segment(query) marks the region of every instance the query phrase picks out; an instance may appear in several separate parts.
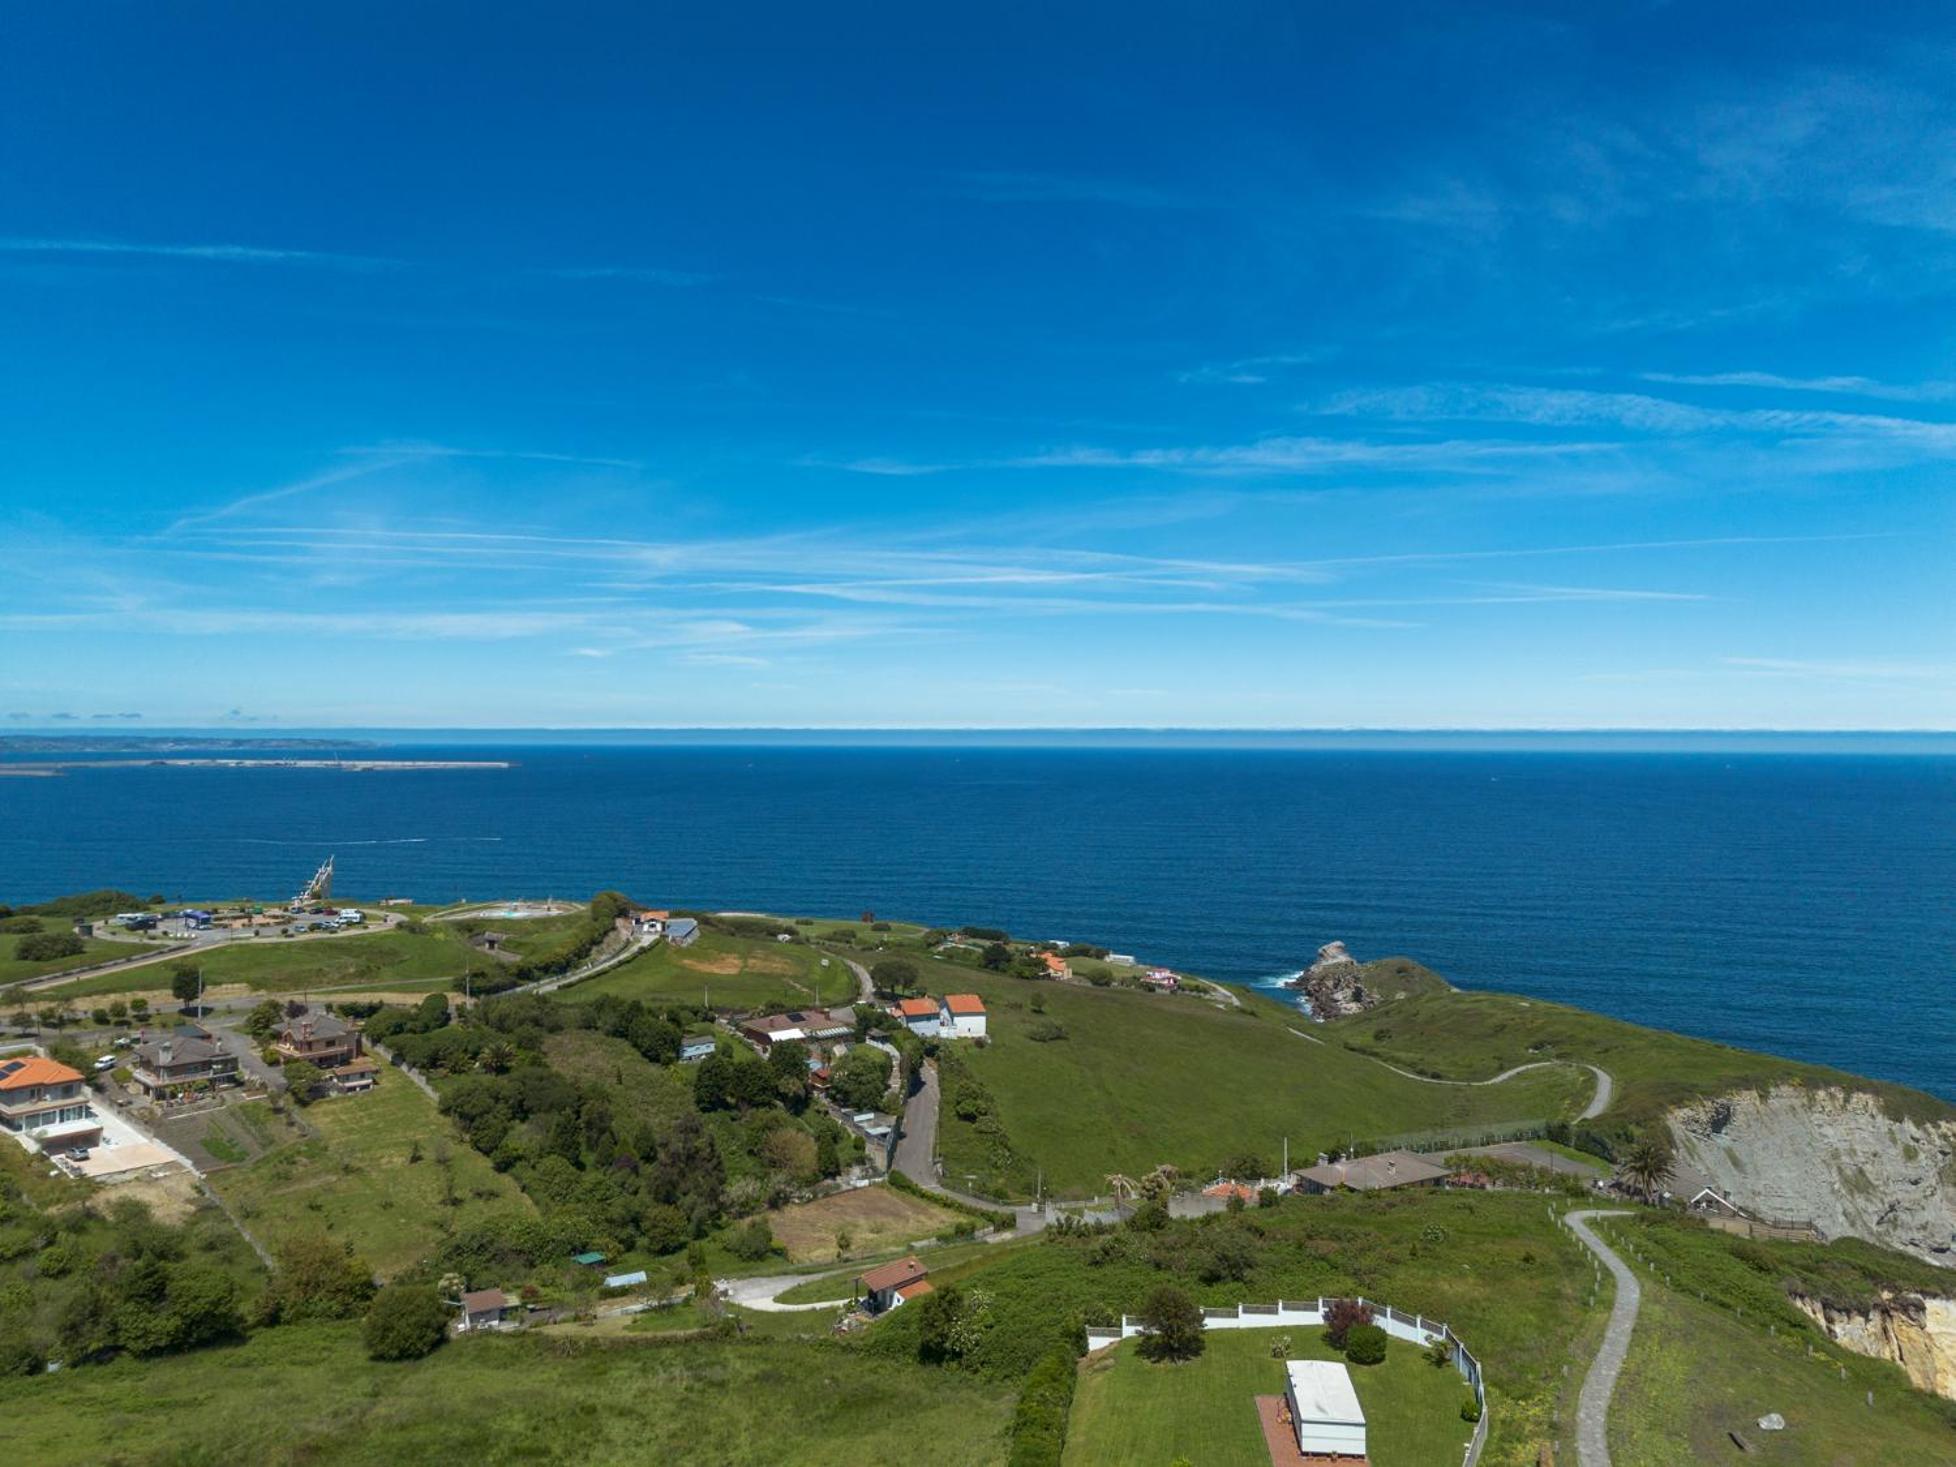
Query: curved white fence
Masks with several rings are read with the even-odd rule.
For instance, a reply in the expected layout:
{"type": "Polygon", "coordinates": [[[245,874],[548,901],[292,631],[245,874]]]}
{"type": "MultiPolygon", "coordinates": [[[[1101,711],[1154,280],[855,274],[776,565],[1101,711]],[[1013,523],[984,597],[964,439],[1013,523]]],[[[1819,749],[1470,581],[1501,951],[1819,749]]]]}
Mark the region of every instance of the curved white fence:
{"type": "MultiPolygon", "coordinates": [[[[1374,1321],[1391,1337],[1422,1346],[1443,1343],[1448,1347],[1453,1365],[1470,1386],[1481,1412],[1465,1452],[1463,1467],[1475,1467],[1484,1447],[1489,1427],[1489,1415],[1481,1366],[1447,1324],[1361,1298],[1355,1301],[1372,1309],[1374,1321]]],[[[1321,1297],[1311,1302],[1279,1300],[1275,1305],[1242,1304],[1225,1308],[1203,1308],[1204,1329],[1227,1329],[1323,1326],[1329,1298],[1321,1297]]],[[[1090,1351],[1146,1333],[1146,1324],[1136,1316],[1124,1315],[1120,1327],[1090,1327],[1085,1331],[1090,1351]]]]}

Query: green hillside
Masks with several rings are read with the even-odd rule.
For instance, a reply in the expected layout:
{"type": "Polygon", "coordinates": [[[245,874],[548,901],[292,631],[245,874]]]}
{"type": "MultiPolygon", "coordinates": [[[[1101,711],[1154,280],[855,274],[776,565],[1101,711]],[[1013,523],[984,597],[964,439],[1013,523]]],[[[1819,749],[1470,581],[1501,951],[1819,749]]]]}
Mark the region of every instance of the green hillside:
{"type": "Polygon", "coordinates": [[[1602,1123],[1619,1130],[1642,1124],[1671,1106],[1703,1096],[1787,1082],[1842,1085],[1879,1094],[1892,1113],[1928,1118],[1948,1117],[1953,1108],[1924,1093],[1826,1068],[1629,1023],[1564,1005],[1502,993],[1448,991],[1422,994],[1325,1026],[1324,1035],[1356,1053],[1376,1056],[1418,1073],[1457,1079],[1483,1079],[1532,1060],[1561,1059],[1596,1064],[1609,1071],[1616,1083],[1615,1101],[1602,1123]]]}
{"type": "Polygon", "coordinates": [[[1589,1073],[1573,1069],[1536,1070],[1493,1087],[1437,1085],[1406,1077],[1316,1036],[1319,1028],[1282,1004],[1242,993],[1240,1008],[1193,997],[1004,978],[960,966],[926,960],[920,965],[931,993],[977,992],[989,1013],[989,1044],[947,1046],[939,1142],[947,1179],[999,1195],[1030,1196],[1039,1169],[1050,1192],[1104,1196],[1109,1172],[1140,1174],[1165,1161],[1198,1178],[1248,1156],[1274,1174],[1287,1136],[1292,1157],[1420,1133],[1476,1131],[1575,1116],[1594,1090],[1589,1073]],[[983,1120],[960,1117],[961,1087],[971,1081],[990,1094],[1003,1140],[983,1120]]]}

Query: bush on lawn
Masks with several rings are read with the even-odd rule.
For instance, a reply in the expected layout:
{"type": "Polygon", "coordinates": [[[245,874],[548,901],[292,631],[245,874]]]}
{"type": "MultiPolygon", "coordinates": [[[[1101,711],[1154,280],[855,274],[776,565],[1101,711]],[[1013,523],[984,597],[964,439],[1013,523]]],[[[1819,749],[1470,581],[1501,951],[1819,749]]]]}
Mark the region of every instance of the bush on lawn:
{"type": "Polygon", "coordinates": [[[1385,1359],[1387,1347],[1387,1334],[1381,1326],[1374,1324],[1358,1324],[1350,1327],[1346,1334],[1344,1353],[1349,1364],[1370,1365],[1382,1363],[1385,1359]]]}

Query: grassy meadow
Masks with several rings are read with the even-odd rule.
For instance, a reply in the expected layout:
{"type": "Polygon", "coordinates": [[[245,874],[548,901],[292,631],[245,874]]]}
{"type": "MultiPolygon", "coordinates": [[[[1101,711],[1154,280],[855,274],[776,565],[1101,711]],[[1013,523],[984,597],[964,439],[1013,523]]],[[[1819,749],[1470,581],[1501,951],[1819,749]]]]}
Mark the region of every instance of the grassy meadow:
{"type": "MultiPolygon", "coordinates": [[[[1284,1359],[1341,1360],[1323,1341],[1321,1330],[1256,1329],[1210,1332],[1203,1354],[1190,1362],[1156,1365],[1143,1359],[1130,1341],[1096,1354],[1082,1364],[1069,1425],[1064,1467],[1119,1467],[1138,1462],[1167,1462],[1181,1456],[1207,1467],[1268,1467],[1269,1457],[1253,1400],[1257,1395],[1282,1395],[1286,1381],[1284,1359]],[[1288,1342],[1279,1358],[1272,1353],[1280,1339],[1288,1342]]],[[[1458,1462],[1473,1429],[1459,1414],[1468,1387],[1456,1371],[1431,1365],[1414,1345],[1393,1340],[1381,1365],[1349,1367],[1367,1424],[1367,1458],[1372,1467],[1427,1467],[1458,1462]]]]}
{"type": "Polygon", "coordinates": [[[360,1346],[358,1325],[312,1325],[263,1331],[246,1342],[140,1364],[127,1361],[39,1378],[0,1380],[0,1410],[10,1454],[47,1467],[183,1467],[212,1462],[251,1462],[269,1467],[330,1461],[341,1467],[414,1467],[435,1462],[570,1464],[609,1467],[680,1461],[707,1467],[766,1462],[791,1467],[826,1467],[842,1456],[860,1462],[909,1461],[926,1441],[931,1462],[960,1467],[1001,1463],[1013,1392],[1008,1387],[873,1357],[821,1338],[766,1334],[742,1340],[663,1343],[653,1338],[580,1339],[564,1334],[460,1339],[413,1363],[371,1363],[360,1346]]]}
{"type": "Polygon", "coordinates": [[[1318,1029],[1283,1006],[1245,993],[1241,1009],[1183,996],[1005,978],[944,963],[923,964],[930,992],[974,991],[987,1002],[990,1041],[984,1048],[961,1043],[949,1062],[938,1137],[947,1179],[1007,1195],[1030,1196],[1038,1167],[1050,1192],[1078,1196],[1103,1194],[1107,1173],[1140,1174],[1165,1161],[1200,1178],[1247,1151],[1275,1170],[1285,1136],[1294,1160],[1349,1143],[1433,1130],[1461,1130],[1575,1116],[1593,1089],[1592,1077],[1574,1069],[1533,1071],[1493,1087],[1440,1086],[1401,1076],[1337,1045],[1314,1042],[1291,1031],[1318,1029]],[[960,1066],[994,1095],[1011,1155],[1002,1156],[995,1140],[955,1114],[955,1074],[960,1066]],[[1055,1024],[1065,1037],[1041,1043],[1031,1037],[1055,1024]]]}
{"type": "Polygon", "coordinates": [[[737,937],[704,930],[692,946],[677,949],[664,942],[615,969],[563,990],[563,998],[578,1002],[605,994],[655,1003],[663,1000],[699,1004],[705,994],[718,1009],[750,1009],[773,1003],[838,1005],[852,1001],[857,991],[853,977],[843,960],[831,956],[827,969],[820,965],[826,955],[807,945],[737,937]]]}
{"type": "Polygon", "coordinates": [[[1640,1126],[1671,1106],[1703,1096],[1782,1083],[1836,1084],[1877,1093],[1895,1113],[1923,1117],[1948,1117],[1950,1106],[1923,1093],[1821,1067],[1624,1022],[1568,1006],[1501,993],[1461,991],[1418,995],[1323,1027],[1319,1032],[1355,1051],[1379,1056],[1410,1070],[1447,1078],[1480,1079],[1534,1060],[1558,1058],[1597,1064],[1612,1074],[1617,1088],[1603,1125],[1640,1126]]]}
{"type": "MultiPolygon", "coordinates": [[[[279,993],[362,987],[445,987],[480,958],[456,932],[433,923],[425,934],[378,930],[329,937],[240,939],[179,958],[201,966],[208,986],[243,984],[257,991],[279,993]]],[[[173,962],[166,961],[126,971],[79,979],[48,991],[50,997],[81,998],[108,994],[168,990],[173,962]]]]}
{"type": "MultiPolygon", "coordinates": [[[[287,1131],[292,1138],[247,1165],[218,1171],[209,1180],[269,1248],[288,1233],[320,1231],[347,1242],[383,1277],[391,1277],[435,1252],[446,1235],[496,1211],[532,1209],[516,1185],[458,1137],[423,1093],[398,1072],[383,1072],[380,1085],[369,1093],[318,1101],[302,1114],[317,1136],[287,1131]]],[[[284,1124],[273,1117],[258,1118],[276,1133],[284,1124]]]]}
{"type": "Polygon", "coordinates": [[[884,1251],[930,1237],[965,1220],[963,1215],[882,1184],[790,1205],[767,1214],[776,1241],[784,1246],[790,1263],[815,1265],[838,1259],[837,1232],[847,1230],[851,1256],[884,1251]]]}
{"type": "MultiPolygon", "coordinates": [[[[31,962],[20,959],[17,952],[22,935],[0,935],[0,988],[33,979],[47,977],[67,970],[134,954],[141,950],[132,944],[96,938],[83,938],[83,953],[67,957],[31,962]]],[[[48,921],[49,931],[65,930],[65,924],[48,921]]]]}

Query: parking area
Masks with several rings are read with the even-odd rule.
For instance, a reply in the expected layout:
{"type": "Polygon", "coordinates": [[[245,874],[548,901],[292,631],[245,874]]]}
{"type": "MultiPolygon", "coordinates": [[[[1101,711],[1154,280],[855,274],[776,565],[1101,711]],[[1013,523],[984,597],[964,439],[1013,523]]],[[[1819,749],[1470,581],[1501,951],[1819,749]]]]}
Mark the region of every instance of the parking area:
{"type": "Polygon", "coordinates": [[[190,1164],[184,1156],[145,1132],[111,1106],[98,1104],[94,1108],[101,1127],[101,1137],[83,1160],[56,1155],[56,1164],[73,1174],[97,1180],[159,1168],[191,1170],[190,1164]]]}

